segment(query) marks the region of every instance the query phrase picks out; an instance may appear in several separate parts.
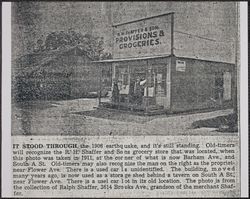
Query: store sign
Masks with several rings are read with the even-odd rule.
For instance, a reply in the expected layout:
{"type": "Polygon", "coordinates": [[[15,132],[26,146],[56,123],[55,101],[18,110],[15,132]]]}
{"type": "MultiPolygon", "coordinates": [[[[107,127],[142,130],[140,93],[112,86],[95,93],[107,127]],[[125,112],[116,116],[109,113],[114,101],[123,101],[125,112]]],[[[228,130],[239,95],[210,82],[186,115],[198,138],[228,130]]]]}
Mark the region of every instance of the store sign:
{"type": "Polygon", "coordinates": [[[166,55],[171,53],[171,15],[167,15],[154,18],[146,19],[142,21],[132,22],[127,24],[121,25],[114,27],[113,55],[114,58],[123,58],[138,57],[151,56],[162,55],[166,55]]]}
{"type": "Polygon", "coordinates": [[[185,72],[186,68],[186,62],[184,61],[176,60],[176,71],[183,72],[185,72]]]}

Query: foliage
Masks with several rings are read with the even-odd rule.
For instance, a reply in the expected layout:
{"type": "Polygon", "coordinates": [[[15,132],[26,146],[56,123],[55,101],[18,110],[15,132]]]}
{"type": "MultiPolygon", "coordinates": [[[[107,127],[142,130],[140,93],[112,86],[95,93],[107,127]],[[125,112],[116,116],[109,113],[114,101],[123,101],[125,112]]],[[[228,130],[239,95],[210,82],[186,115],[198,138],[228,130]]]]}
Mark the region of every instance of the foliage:
{"type": "Polygon", "coordinates": [[[103,37],[96,37],[89,34],[87,34],[83,35],[83,34],[79,32],[75,32],[74,30],[70,30],[66,31],[62,31],[52,32],[47,35],[44,41],[42,39],[38,39],[34,51],[37,52],[56,50],[64,49],[68,49],[77,46],[82,50],[86,52],[91,58],[95,60],[106,59],[111,58],[111,54],[107,52],[104,51],[104,41],[103,37]]]}

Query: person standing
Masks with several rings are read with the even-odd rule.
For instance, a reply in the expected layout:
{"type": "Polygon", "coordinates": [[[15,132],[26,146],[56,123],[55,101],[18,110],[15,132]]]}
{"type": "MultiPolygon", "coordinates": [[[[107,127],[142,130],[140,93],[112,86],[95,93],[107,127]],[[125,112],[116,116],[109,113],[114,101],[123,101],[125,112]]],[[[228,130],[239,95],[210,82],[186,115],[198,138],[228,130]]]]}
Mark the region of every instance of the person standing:
{"type": "Polygon", "coordinates": [[[137,79],[135,83],[134,90],[135,99],[135,103],[138,105],[141,105],[142,104],[143,92],[143,87],[144,86],[140,85],[140,79],[137,79]]]}
{"type": "Polygon", "coordinates": [[[112,99],[111,97],[112,101],[112,102],[117,103],[119,102],[119,90],[117,81],[115,81],[113,86],[112,95],[112,99]]]}

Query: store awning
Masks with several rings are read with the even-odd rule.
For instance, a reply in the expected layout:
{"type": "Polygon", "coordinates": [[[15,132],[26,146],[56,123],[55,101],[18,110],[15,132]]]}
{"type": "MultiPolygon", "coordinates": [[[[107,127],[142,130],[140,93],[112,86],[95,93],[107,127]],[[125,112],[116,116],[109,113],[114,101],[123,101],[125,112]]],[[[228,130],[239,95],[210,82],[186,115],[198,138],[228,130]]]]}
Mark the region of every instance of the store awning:
{"type": "Polygon", "coordinates": [[[129,61],[144,60],[150,59],[161,58],[169,57],[171,55],[169,54],[165,55],[152,56],[142,57],[134,57],[126,58],[114,59],[106,60],[92,61],[94,63],[111,63],[116,62],[129,61]]]}

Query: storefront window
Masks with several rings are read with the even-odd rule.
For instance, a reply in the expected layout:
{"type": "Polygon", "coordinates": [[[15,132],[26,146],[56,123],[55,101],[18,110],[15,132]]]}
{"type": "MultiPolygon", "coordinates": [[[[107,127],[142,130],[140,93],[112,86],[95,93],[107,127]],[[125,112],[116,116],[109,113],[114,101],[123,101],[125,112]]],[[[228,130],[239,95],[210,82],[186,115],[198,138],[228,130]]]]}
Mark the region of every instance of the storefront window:
{"type": "Polygon", "coordinates": [[[123,85],[128,85],[129,84],[128,77],[129,79],[129,74],[127,73],[123,73],[122,76],[122,80],[123,84],[122,82],[123,85]]]}
{"type": "Polygon", "coordinates": [[[148,82],[147,83],[148,87],[154,87],[155,81],[155,74],[153,70],[151,69],[149,69],[148,72],[148,82]]]}
{"type": "Polygon", "coordinates": [[[131,62],[129,65],[121,63],[116,65],[115,70],[115,80],[117,83],[117,87],[119,91],[119,103],[125,103],[130,104],[147,106],[156,104],[156,98],[166,96],[166,69],[165,65],[146,65],[149,63],[135,62],[131,62]]]}

